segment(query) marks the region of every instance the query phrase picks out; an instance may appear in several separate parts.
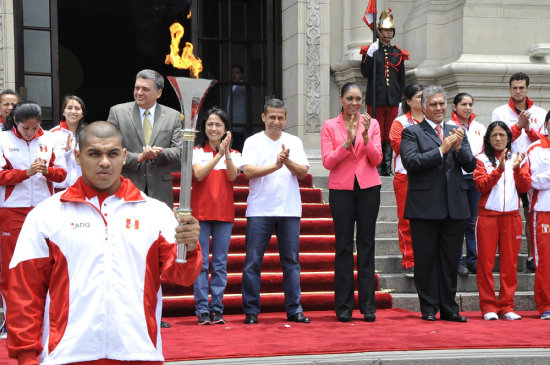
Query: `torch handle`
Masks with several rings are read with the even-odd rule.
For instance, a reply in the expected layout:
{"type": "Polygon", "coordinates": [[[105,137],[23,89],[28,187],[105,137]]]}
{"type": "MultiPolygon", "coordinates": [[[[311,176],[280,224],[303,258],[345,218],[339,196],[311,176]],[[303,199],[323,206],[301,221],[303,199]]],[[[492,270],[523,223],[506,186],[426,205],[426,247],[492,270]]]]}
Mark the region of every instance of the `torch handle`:
{"type": "MultiPolygon", "coordinates": [[[[177,248],[176,263],[185,263],[187,262],[186,257],[187,252],[187,248],[186,244],[182,244],[178,243],[177,248]]],[[[192,213],[189,211],[180,211],[182,210],[178,211],[178,215],[179,217],[189,215],[192,213]]],[[[185,225],[187,223],[183,222],[178,223],[181,225],[185,225]]]]}

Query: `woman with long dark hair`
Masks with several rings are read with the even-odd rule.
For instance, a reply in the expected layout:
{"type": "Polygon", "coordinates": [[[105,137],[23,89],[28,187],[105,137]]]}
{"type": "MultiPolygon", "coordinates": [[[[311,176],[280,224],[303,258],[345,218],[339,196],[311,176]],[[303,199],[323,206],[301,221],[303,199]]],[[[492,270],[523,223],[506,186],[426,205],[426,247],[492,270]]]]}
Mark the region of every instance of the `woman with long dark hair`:
{"type": "Polygon", "coordinates": [[[2,233],[1,256],[1,281],[0,288],[3,298],[8,298],[9,266],[22,225],[29,211],[33,209],[36,205],[52,195],[53,189],[52,183],[64,181],[66,174],[64,157],[58,157],[61,154],[51,133],[43,131],[41,127],[41,111],[40,106],[32,102],[19,102],[12,110],[3,126],[3,130],[0,134],[0,225],[2,233]]]}
{"type": "Polygon", "coordinates": [[[501,121],[494,121],[488,127],[484,139],[484,152],[477,155],[477,164],[474,174],[475,187],[482,193],[479,200],[478,215],[476,226],[476,236],[478,253],[477,266],[477,281],[479,293],[480,310],[485,320],[496,320],[500,317],[507,320],[517,320],[522,318],[514,312],[514,296],[517,286],[517,261],[520,248],[522,232],[522,222],[519,212],[519,193],[524,193],[529,190],[531,182],[529,171],[529,164],[525,163],[525,153],[510,154],[512,138],[512,133],[505,123],[501,121]],[[495,294],[494,285],[493,270],[497,248],[499,253],[500,273],[500,288],[498,301],[495,294]]]}
{"type": "MultiPolygon", "coordinates": [[[[453,101],[451,119],[448,123],[458,125],[464,129],[468,139],[473,156],[475,157],[483,151],[483,146],[486,129],[484,125],[475,120],[476,115],[473,113],[474,99],[470,94],[463,92],[456,95],[453,101]]],[[[476,188],[473,179],[473,174],[463,171],[464,179],[468,186],[467,194],[470,211],[470,218],[466,220],[465,232],[466,246],[466,258],[461,257],[461,261],[458,271],[459,275],[465,276],[470,273],[476,273],[477,263],[477,258],[475,234],[475,223],[477,216],[477,207],[480,195],[479,191],[476,188]]]]}
{"type": "Polygon", "coordinates": [[[69,95],[64,98],[62,105],[62,117],[59,125],[50,130],[56,138],[58,144],[59,143],[64,154],[67,172],[67,177],[62,183],[54,183],[54,188],[57,190],[65,189],[74,183],[81,175],[81,170],[75,159],[74,151],[77,146],[75,137],[80,129],[85,125],[86,106],[83,100],[79,97],[75,95],[69,95]]]}
{"type": "Polygon", "coordinates": [[[359,308],[366,322],[375,322],[375,292],[374,259],[375,229],[380,202],[380,193],[381,181],[376,167],[380,164],[382,157],[379,126],[377,121],[371,118],[367,113],[361,114],[360,110],[363,101],[360,87],[355,83],[345,83],[341,89],[340,100],[342,111],[336,118],[325,121],[321,133],[321,147],[323,166],[330,171],[328,182],[330,208],[333,219],[336,239],[335,250],[335,309],[338,320],[342,322],[350,322],[354,306],[354,230],[357,226],[356,244],[357,250],[357,267],[359,302],[359,308]]]}
{"type": "Polygon", "coordinates": [[[207,117],[199,131],[197,138],[197,144],[193,152],[193,170],[194,178],[192,183],[191,206],[193,216],[199,220],[201,229],[199,239],[203,256],[203,264],[202,269],[194,284],[194,291],[196,311],[199,325],[224,324],[222,301],[227,281],[227,263],[228,251],[235,213],[233,195],[233,183],[237,176],[240,156],[239,152],[231,149],[231,127],[227,114],[221,109],[215,107],[207,111],[207,117]],[[211,279],[209,285],[209,257],[210,237],[212,237],[212,270],[211,279]],[[209,290],[211,295],[211,299],[209,304],[209,290]]]}
{"type": "Polygon", "coordinates": [[[395,175],[393,180],[394,192],[396,199],[398,218],[398,229],[399,247],[402,254],[402,266],[407,277],[414,277],[414,255],[412,245],[409,220],[404,218],[405,205],[408,185],[407,172],[403,166],[400,154],[400,147],[402,132],[406,128],[419,123],[424,119],[421,102],[423,86],[418,84],[411,84],[406,87],[404,93],[404,97],[402,102],[403,114],[396,118],[391,127],[390,132],[390,139],[392,148],[396,154],[395,163],[395,175]]]}

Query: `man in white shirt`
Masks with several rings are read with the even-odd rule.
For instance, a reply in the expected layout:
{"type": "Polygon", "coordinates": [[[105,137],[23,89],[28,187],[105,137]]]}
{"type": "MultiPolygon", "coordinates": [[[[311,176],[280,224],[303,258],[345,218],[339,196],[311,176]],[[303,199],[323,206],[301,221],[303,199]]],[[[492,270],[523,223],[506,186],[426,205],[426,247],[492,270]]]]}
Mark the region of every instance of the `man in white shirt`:
{"type": "Polygon", "coordinates": [[[283,268],[285,303],[288,320],[303,323],[310,323],[309,319],[304,316],[300,301],[301,292],[300,285],[299,240],[301,209],[301,201],[298,180],[307,177],[309,165],[301,140],[297,137],[283,132],[287,119],[286,106],[280,99],[270,99],[265,103],[262,118],[266,129],[249,137],[245,142],[242,155],[241,169],[249,180],[250,190],[247,201],[246,256],[243,271],[242,287],[243,309],[246,315],[245,324],[257,324],[260,310],[260,296],[261,262],[274,230],[278,240],[280,259],[283,268]]]}

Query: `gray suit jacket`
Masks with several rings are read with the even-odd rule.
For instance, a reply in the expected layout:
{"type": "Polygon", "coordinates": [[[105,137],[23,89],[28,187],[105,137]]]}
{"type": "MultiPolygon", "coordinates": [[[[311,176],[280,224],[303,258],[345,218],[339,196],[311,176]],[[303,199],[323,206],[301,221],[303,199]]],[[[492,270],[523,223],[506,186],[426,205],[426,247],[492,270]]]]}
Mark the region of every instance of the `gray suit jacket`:
{"type": "Polygon", "coordinates": [[[156,159],[138,164],[137,159],[142,150],[145,143],[138,105],[134,102],[128,102],[111,107],[107,121],[118,127],[122,135],[122,142],[127,151],[127,158],[122,174],[133,182],[137,188],[143,191],[147,190],[149,196],[165,202],[171,209],[173,205],[172,180],[171,171],[175,164],[179,164],[181,156],[181,123],[179,119],[179,112],[173,109],[157,103],[155,111],[153,127],[150,145],[154,146],[163,147],[163,151],[156,159]]]}
{"type": "MultiPolygon", "coordinates": [[[[463,140],[459,152],[455,152],[453,148],[441,157],[439,147],[442,143],[434,129],[425,121],[416,125],[404,129],[402,133],[402,139],[400,147],[400,153],[403,163],[408,175],[408,188],[405,211],[405,218],[436,219],[444,219],[448,216],[452,219],[466,219],[470,217],[470,212],[467,195],[468,186],[463,177],[462,169],[472,173],[476,166],[476,159],[473,157],[466,134],[463,140]]],[[[445,124],[443,129],[444,137],[450,135],[456,126],[445,124]]]]}

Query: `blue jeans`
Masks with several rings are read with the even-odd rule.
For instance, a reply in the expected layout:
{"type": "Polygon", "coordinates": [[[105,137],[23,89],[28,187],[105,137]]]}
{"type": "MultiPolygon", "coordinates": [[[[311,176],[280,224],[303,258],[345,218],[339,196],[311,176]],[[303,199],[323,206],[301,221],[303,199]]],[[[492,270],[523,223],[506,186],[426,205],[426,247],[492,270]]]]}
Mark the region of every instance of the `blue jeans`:
{"type": "MultiPolygon", "coordinates": [[[[471,265],[477,263],[477,245],[475,235],[475,227],[478,211],[478,203],[481,195],[475,186],[472,175],[464,175],[465,181],[468,185],[468,189],[467,194],[471,217],[466,220],[465,232],[466,246],[466,264],[471,265]]],[[[461,257],[461,262],[464,263],[464,257],[461,257]]]]}
{"type": "Polygon", "coordinates": [[[199,221],[200,229],[199,242],[201,246],[203,259],[202,269],[194,283],[194,294],[196,310],[195,312],[197,316],[203,313],[215,311],[223,313],[223,306],[222,301],[227,282],[227,265],[228,251],[233,224],[232,222],[212,221],[199,221]],[[209,305],[208,301],[209,289],[209,259],[210,237],[212,235],[212,271],[210,283],[211,300],[209,305]]]}
{"type": "Polygon", "coordinates": [[[285,306],[288,317],[303,311],[300,302],[301,293],[300,282],[299,249],[300,217],[248,217],[246,231],[246,254],[243,271],[242,286],[243,310],[245,314],[260,314],[260,299],[261,265],[266,248],[274,231],[277,237],[281,264],[283,271],[283,282],[285,298],[285,306]]]}

